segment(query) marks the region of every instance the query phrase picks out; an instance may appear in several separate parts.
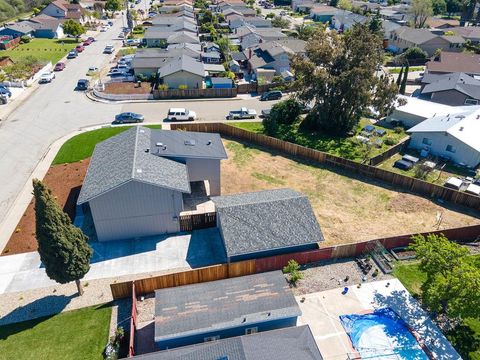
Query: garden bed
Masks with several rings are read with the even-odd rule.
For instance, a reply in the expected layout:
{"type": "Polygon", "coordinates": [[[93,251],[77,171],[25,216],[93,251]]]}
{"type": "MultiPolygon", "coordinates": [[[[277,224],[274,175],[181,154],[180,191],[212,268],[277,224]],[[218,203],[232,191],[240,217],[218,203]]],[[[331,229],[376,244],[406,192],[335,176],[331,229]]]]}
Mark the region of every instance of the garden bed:
{"type": "Polygon", "coordinates": [[[113,83],[106,83],[104,92],[110,94],[147,94],[151,93],[152,87],[150,82],[141,82],[141,86],[138,86],[138,83],[134,82],[115,82],[113,83]]]}

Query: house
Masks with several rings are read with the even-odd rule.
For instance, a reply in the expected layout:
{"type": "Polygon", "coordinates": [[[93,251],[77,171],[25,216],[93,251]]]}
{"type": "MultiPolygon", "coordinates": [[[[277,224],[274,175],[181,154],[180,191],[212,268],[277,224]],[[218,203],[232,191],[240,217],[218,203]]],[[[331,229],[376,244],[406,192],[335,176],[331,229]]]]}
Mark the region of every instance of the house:
{"type": "Polygon", "coordinates": [[[318,5],[310,9],[310,16],[313,20],[318,22],[327,23],[331,22],[332,19],[338,12],[343,11],[334,7],[326,5],[318,5]]]}
{"type": "Polygon", "coordinates": [[[238,15],[245,17],[256,17],[257,15],[256,11],[254,9],[244,6],[246,5],[242,5],[240,6],[232,6],[222,10],[222,13],[227,21],[228,21],[231,16],[238,15]]]}
{"type": "Polygon", "coordinates": [[[438,115],[428,119],[408,130],[411,137],[408,147],[426,151],[431,155],[443,157],[457,164],[463,165],[474,169],[480,162],[480,106],[473,106],[468,110],[454,114],[448,114],[438,115]]]}
{"type": "Polygon", "coordinates": [[[309,201],[305,195],[290,189],[276,189],[263,191],[215,197],[211,198],[214,203],[217,214],[217,223],[225,248],[228,261],[237,261],[307,250],[318,248],[318,243],[324,241],[320,227],[316,219],[309,201]]]}
{"type": "Polygon", "coordinates": [[[247,66],[249,71],[253,72],[258,69],[273,69],[278,76],[285,71],[290,71],[290,57],[297,54],[301,54],[305,53],[306,41],[295,39],[284,39],[286,40],[281,40],[262,43],[256,47],[245,50],[244,53],[248,60],[248,64],[247,66]]]}
{"type": "Polygon", "coordinates": [[[411,128],[419,124],[427,119],[440,114],[452,114],[465,111],[465,107],[455,107],[420,99],[413,97],[399,96],[405,103],[397,106],[390,115],[386,117],[386,122],[397,121],[401,121],[406,128],[411,128]]]}
{"type": "Polygon", "coordinates": [[[149,47],[160,47],[164,48],[171,44],[193,43],[199,44],[200,42],[198,37],[196,33],[184,30],[174,31],[170,31],[166,28],[152,26],[146,29],[144,36],[144,40],[148,48],[149,47]]]}
{"type": "Polygon", "coordinates": [[[464,73],[452,73],[450,74],[427,74],[423,77],[420,98],[443,104],[454,106],[473,105],[479,104],[480,98],[480,81],[464,73]]]}
{"type": "Polygon", "coordinates": [[[338,12],[333,16],[331,21],[332,25],[330,26],[340,32],[348,30],[356,24],[364,24],[370,21],[369,17],[354,13],[346,10],[343,10],[338,12]]]}
{"type": "Polygon", "coordinates": [[[183,194],[191,194],[191,183],[207,181],[210,195],[220,195],[220,161],[227,157],[219,134],[155,130],[143,127],[134,127],[97,144],[92,157],[76,204],[82,207],[83,213],[91,215],[98,240],[105,241],[149,236],[180,231],[178,215],[184,210],[183,194]]]}
{"type": "Polygon", "coordinates": [[[480,27],[475,26],[463,27],[457,26],[459,27],[456,27],[448,28],[447,31],[451,31],[455,33],[456,35],[460,36],[466,40],[468,40],[472,42],[472,44],[476,44],[480,43],[480,27]]]}
{"type": "Polygon", "coordinates": [[[271,28],[272,24],[270,20],[268,19],[261,18],[256,16],[254,17],[245,17],[241,15],[237,15],[229,17],[228,21],[228,25],[231,31],[243,26],[248,25],[252,26],[256,28],[271,28]]]}
{"type": "Polygon", "coordinates": [[[465,73],[471,76],[480,76],[480,55],[475,54],[463,53],[442,52],[439,57],[433,60],[426,63],[426,73],[433,74],[443,74],[459,72],[465,73]]]}
{"type": "Polygon", "coordinates": [[[170,14],[174,16],[177,14],[180,16],[186,16],[185,12],[192,14],[192,17],[194,17],[194,9],[192,5],[186,4],[182,4],[177,6],[175,5],[170,5],[164,4],[163,6],[159,7],[158,7],[156,11],[160,14],[164,15],[166,14],[170,14]]]}
{"type": "Polygon", "coordinates": [[[181,86],[185,86],[189,89],[203,89],[204,85],[205,73],[206,71],[203,63],[186,55],[183,55],[179,57],[171,60],[164,66],[159,69],[158,72],[159,83],[168,85],[169,88],[173,89],[177,89],[181,86]]]}
{"type": "Polygon", "coordinates": [[[301,312],[293,294],[283,274],[279,271],[275,271],[221,280],[163,289],[155,291],[155,344],[158,349],[169,349],[216,340],[262,332],[282,328],[295,326],[301,312]]]}
{"type": "Polygon", "coordinates": [[[425,51],[430,56],[432,56],[438,48],[447,52],[461,52],[465,40],[459,36],[454,35],[450,36],[442,35],[437,35],[427,29],[416,29],[405,26],[403,26],[391,32],[388,46],[392,51],[399,52],[403,52],[411,47],[418,47],[425,51]]]}
{"type": "Polygon", "coordinates": [[[206,73],[211,76],[217,76],[217,75],[225,72],[226,70],[223,64],[218,64],[204,63],[203,65],[206,73]]]}
{"type": "Polygon", "coordinates": [[[188,23],[195,26],[197,22],[193,19],[189,17],[179,16],[180,17],[170,16],[166,16],[158,15],[148,21],[153,25],[151,26],[160,27],[167,27],[178,26],[178,24],[183,24],[188,23]]]}
{"type": "Polygon", "coordinates": [[[229,65],[230,71],[234,72],[236,74],[241,73],[241,67],[238,61],[237,61],[233,59],[229,62],[229,65]]]}
{"type": "Polygon", "coordinates": [[[201,59],[204,63],[219,64],[221,63],[221,54],[217,52],[202,52],[201,55],[201,59]]]}
{"type": "Polygon", "coordinates": [[[214,341],[205,342],[200,344],[151,353],[134,357],[134,360],[216,360],[222,359],[237,360],[253,360],[264,359],[287,360],[323,360],[311,331],[308,325],[285,328],[235,337],[214,341]]]}
{"type": "Polygon", "coordinates": [[[14,38],[25,36],[30,36],[38,38],[64,38],[63,26],[60,20],[49,16],[40,14],[40,15],[33,17],[29,20],[18,22],[4,27],[0,32],[0,36],[10,36],[14,38]]]}
{"type": "Polygon", "coordinates": [[[292,0],[291,3],[292,10],[295,12],[307,13],[308,14],[312,8],[317,6],[318,4],[317,2],[310,0],[292,0]]]}
{"type": "Polygon", "coordinates": [[[243,50],[253,47],[261,43],[269,41],[280,40],[288,37],[280,31],[282,30],[278,28],[257,28],[247,25],[237,28],[231,36],[232,37],[238,39],[242,49],[243,50]]]}
{"type": "Polygon", "coordinates": [[[32,26],[32,24],[28,21],[21,21],[23,22],[18,22],[11,25],[5,25],[3,29],[0,30],[0,36],[9,36],[13,38],[15,38],[25,36],[32,36],[35,30],[32,26]]]}
{"type": "Polygon", "coordinates": [[[200,52],[197,52],[184,44],[171,45],[166,49],[153,48],[139,49],[136,53],[132,61],[132,66],[135,76],[142,74],[145,76],[149,77],[157,74],[158,70],[164,66],[173,59],[178,58],[183,55],[186,55],[195,59],[200,60],[200,52]]]}
{"type": "Polygon", "coordinates": [[[186,31],[179,31],[172,34],[168,37],[167,38],[167,45],[178,44],[200,44],[200,41],[198,36],[194,33],[186,31]]]}
{"type": "Polygon", "coordinates": [[[458,20],[452,19],[444,19],[432,17],[429,17],[426,22],[427,26],[433,29],[446,29],[448,30],[455,27],[459,27],[460,23],[458,20]]]}
{"type": "Polygon", "coordinates": [[[70,19],[82,22],[83,9],[82,9],[81,5],[72,3],[68,1],[64,0],[55,0],[50,3],[39,13],[45,15],[59,19],[63,19],[65,20],[70,19]]]}

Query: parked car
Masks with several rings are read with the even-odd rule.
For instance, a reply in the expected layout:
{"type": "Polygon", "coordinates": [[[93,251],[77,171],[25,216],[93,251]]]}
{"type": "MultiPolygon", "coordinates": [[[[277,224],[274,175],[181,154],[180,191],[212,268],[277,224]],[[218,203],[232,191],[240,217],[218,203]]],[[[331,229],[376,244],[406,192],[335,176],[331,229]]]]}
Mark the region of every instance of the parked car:
{"type": "Polygon", "coordinates": [[[55,73],[53,72],[48,72],[41,74],[41,75],[39,79],[39,83],[50,83],[55,77],[55,73]]]}
{"type": "Polygon", "coordinates": [[[112,54],[114,51],[114,46],[112,45],[107,45],[104,49],[103,53],[110,54],[112,54]]]}
{"type": "Polygon", "coordinates": [[[272,109],[263,109],[265,110],[261,110],[261,112],[260,117],[263,118],[268,118],[270,116],[271,110],[272,109]]]}
{"type": "Polygon", "coordinates": [[[107,23],[109,26],[113,26],[114,25],[112,21],[108,21],[107,23]]]}
{"type": "Polygon", "coordinates": [[[227,120],[250,119],[254,119],[255,118],[257,114],[255,110],[253,109],[248,109],[244,107],[243,107],[239,110],[230,111],[228,115],[227,116],[227,120]]]}
{"type": "Polygon", "coordinates": [[[90,67],[89,67],[86,75],[91,76],[98,72],[99,70],[99,68],[94,66],[90,67]]]}
{"type": "Polygon", "coordinates": [[[411,162],[403,159],[396,161],[393,166],[394,167],[398,168],[402,170],[409,170],[415,165],[411,162]]]}
{"type": "Polygon", "coordinates": [[[120,39],[124,39],[125,37],[125,35],[122,31],[120,34],[119,32],[118,38],[120,39]]]}
{"type": "Polygon", "coordinates": [[[92,41],[88,39],[83,42],[83,46],[88,46],[94,41],[92,41]]]}
{"type": "Polygon", "coordinates": [[[69,52],[67,56],[67,59],[73,59],[77,57],[78,55],[78,53],[74,50],[73,50],[69,52]]]}
{"type": "Polygon", "coordinates": [[[120,123],[118,124],[129,123],[139,123],[144,121],[144,117],[143,115],[131,112],[125,112],[115,116],[115,120],[114,123],[120,123]]]}
{"type": "Polygon", "coordinates": [[[95,38],[93,37],[88,37],[88,39],[86,39],[92,43],[95,42],[95,38]]]}
{"type": "Polygon", "coordinates": [[[85,79],[82,79],[78,80],[76,89],[82,91],[88,90],[89,84],[89,80],[85,79]]]}
{"type": "Polygon", "coordinates": [[[139,45],[141,41],[139,40],[141,39],[127,39],[123,41],[124,46],[134,46],[139,45]]]}
{"type": "Polygon", "coordinates": [[[8,102],[8,96],[0,93],[0,104],[7,104],[8,102]]]}
{"type": "Polygon", "coordinates": [[[106,26],[102,26],[100,30],[100,32],[106,32],[108,29],[108,27],[106,26]]]}
{"type": "Polygon", "coordinates": [[[85,48],[84,47],[84,46],[80,44],[78,45],[77,45],[75,49],[77,52],[78,53],[79,53],[83,52],[85,48]]]}
{"type": "Polygon", "coordinates": [[[264,101],[281,99],[283,95],[281,91],[268,91],[270,92],[266,92],[260,97],[260,101],[264,101]]]}
{"type": "Polygon", "coordinates": [[[167,119],[171,121],[192,121],[196,120],[196,113],[193,111],[183,108],[170,108],[167,115],[167,119]]]}
{"type": "Polygon", "coordinates": [[[60,62],[56,64],[54,68],[54,71],[63,71],[65,68],[65,63],[61,62],[60,62]]]}
{"type": "Polygon", "coordinates": [[[13,96],[12,95],[11,91],[10,90],[7,86],[1,85],[0,86],[0,91],[4,94],[5,94],[9,97],[13,96]]]}
{"type": "Polygon", "coordinates": [[[127,75],[127,70],[123,69],[116,68],[112,68],[107,75],[109,76],[121,74],[122,75],[127,75]]]}

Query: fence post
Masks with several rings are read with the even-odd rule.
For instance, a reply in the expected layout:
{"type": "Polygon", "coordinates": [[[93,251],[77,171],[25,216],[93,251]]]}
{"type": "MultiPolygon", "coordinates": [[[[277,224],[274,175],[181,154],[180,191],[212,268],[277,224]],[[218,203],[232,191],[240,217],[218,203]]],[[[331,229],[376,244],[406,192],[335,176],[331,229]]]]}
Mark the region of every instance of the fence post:
{"type": "Polygon", "coordinates": [[[136,296],[135,281],[133,281],[132,284],[132,304],[131,308],[130,329],[129,345],[128,358],[134,357],[135,353],[135,338],[137,322],[137,301],[136,296]]]}

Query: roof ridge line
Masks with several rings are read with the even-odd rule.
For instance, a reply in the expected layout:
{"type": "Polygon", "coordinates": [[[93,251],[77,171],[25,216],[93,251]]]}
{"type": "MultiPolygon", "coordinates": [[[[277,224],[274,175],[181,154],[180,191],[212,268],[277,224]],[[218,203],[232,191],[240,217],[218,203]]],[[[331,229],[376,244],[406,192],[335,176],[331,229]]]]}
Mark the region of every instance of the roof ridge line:
{"type": "Polygon", "coordinates": [[[137,126],[135,132],[136,130],[135,139],[134,149],[133,160],[131,178],[134,179],[135,179],[135,175],[136,171],[135,167],[136,167],[137,148],[138,144],[138,138],[140,127],[141,126],[137,126]]]}

